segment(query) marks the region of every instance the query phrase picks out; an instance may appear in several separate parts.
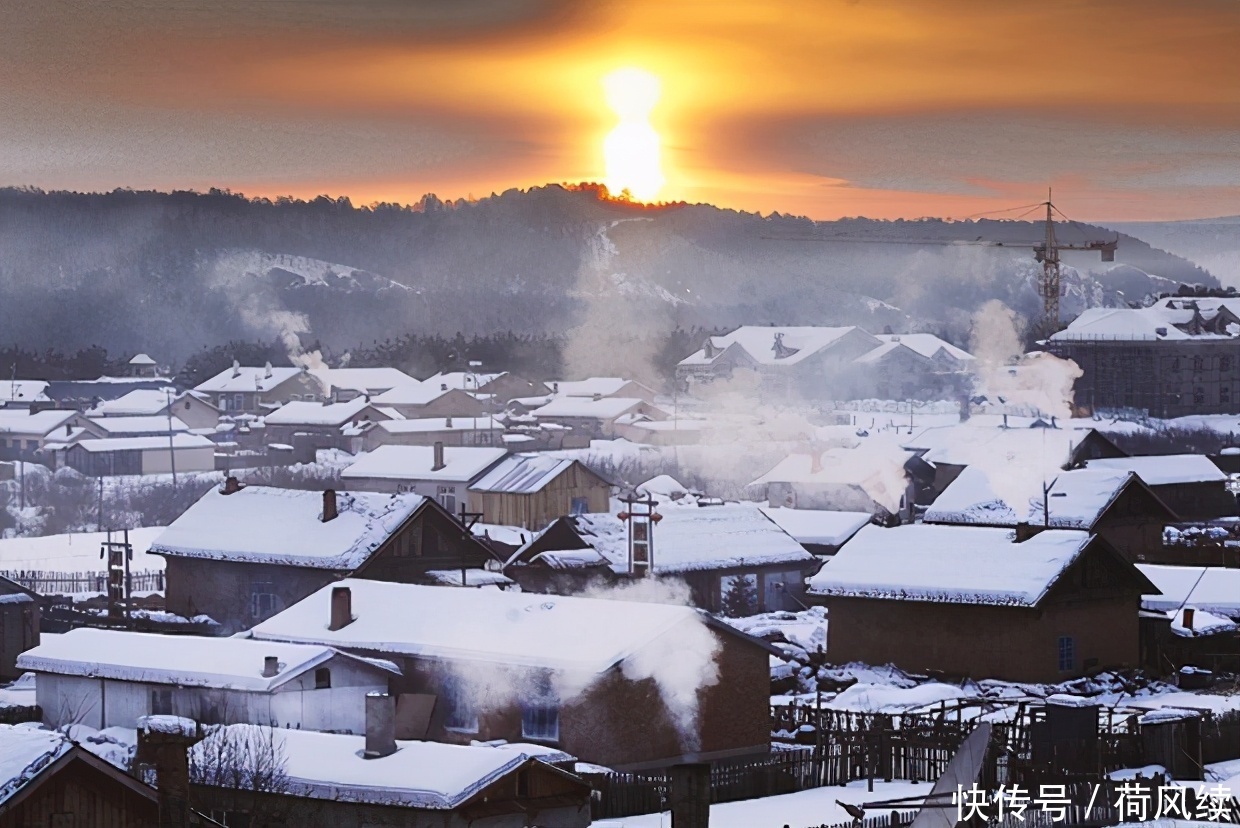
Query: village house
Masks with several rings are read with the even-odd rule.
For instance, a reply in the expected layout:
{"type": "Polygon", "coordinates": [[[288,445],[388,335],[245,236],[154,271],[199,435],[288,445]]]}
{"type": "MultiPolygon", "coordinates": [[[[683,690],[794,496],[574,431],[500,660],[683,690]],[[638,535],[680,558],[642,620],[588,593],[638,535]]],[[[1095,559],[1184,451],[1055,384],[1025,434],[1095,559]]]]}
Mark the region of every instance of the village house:
{"type": "Polygon", "coordinates": [[[468,513],[478,511],[468,487],[508,455],[503,448],[445,446],[441,442],[431,446],[385,445],[358,456],[356,460],[341,471],[341,483],[350,491],[413,493],[436,500],[448,512],[456,514],[463,510],[468,513]]]}
{"type": "Polygon", "coordinates": [[[1184,665],[1221,672],[1240,670],[1240,568],[1228,567],[1139,564],[1138,569],[1156,586],[1157,592],[1142,596],[1141,633],[1143,667],[1162,675],[1174,674],[1184,665]]]}
{"type": "Polygon", "coordinates": [[[539,381],[526,379],[508,372],[481,373],[463,372],[441,372],[423,381],[428,385],[460,390],[489,398],[501,407],[513,400],[521,398],[544,397],[552,393],[547,385],[539,381]]]}
{"type": "Polygon", "coordinates": [[[367,396],[358,396],[343,402],[323,403],[312,401],[296,401],[284,404],[264,417],[265,429],[264,438],[268,445],[276,444],[291,445],[307,442],[317,448],[348,448],[349,441],[343,431],[346,426],[388,420],[389,416],[370,403],[367,396]]]}
{"type": "Polygon", "coordinates": [[[56,409],[33,411],[18,408],[13,410],[0,409],[0,459],[39,462],[39,453],[49,442],[53,443],[85,433],[95,437],[102,436],[93,425],[77,411],[56,409]]]}
{"type": "Polygon", "coordinates": [[[750,484],[750,489],[772,507],[861,512],[884,519],[903,520],[911,516],[912,490],[903,466],[906,456],[895,444],[876,438],[868,438],[855,448],[835,448],[790,454],[750,484]]]}
{"type": "Polygon", "coordinates": [[[468,828],[479,824],[492,828],[584,828],[590,824],[591,787],[562,767],[572,764],[572,756],[531,745],[458,745],[395,739],[393,723],[397,714],[392,696],[367,698],[371,709],[388,705],[390,709],[372,714],[373,724],[364,735],[348,735],[281,728],[269,731],[247,725],[232,725],[214,730],[190,752],[195,767],[210,767],[213,757],[228,751],[228,745],[267,744],[284,759],[279,790],[254,793],[204,779],[191,786],[191,801],[200,809],[223,816],[228,824],[264,824],[263,816],[300,828],[368,828],[383,825],[423,828],[468,828]]]}
{"type": "Polygon", "coordinates": [[[18,725],[0,724],[0,753],[4,758],[0,780],[0,828],[30,828],[34,826],[122,826],[126,828],[156,828],[161,824],[157,791],[81,747],[63,733],[18,725]],[[84,821],[89,814],[92,821],[84,821]]]}
{"type": "Polygon", "coordinates": [[[703,419],[688,419],[674,416],[670,419],[662,420],[654,420],[642,415],[627,415],[616,420],[616,436],[637,443],[659,446],[673,446],[698,444],[702,442],[704,432],[711,426],[710,421],[703,419]]]}
{"type": "Polygon", "coordinates": [[[396,667],[347,655],[326,646],[259,642],[241,638],[168,635],[79,627],[63,634],[45,636],[43,642],[20,656],[17,667],[36,674],[36,697],[46,725],[57,728],[78,724],[101,730],[110,727],[135,728],[142,716],[176,715],[207,724],[243,723],[356,733],[365,732],[364,704],[367,693],[386,693],[396,667]]]}
{"type": "Polygon", "coordinates": [[[769,647],[700,612],[683,606],[480,590],[449,589],[351,579],[324,588],[250,631],[255,639],[320,644],[397,662],[402,671],[393,692],[422,712],[405,723],[410,731],[432,741],[462,743],[500,739],[553,746],[585,761],[621,770],[767,753],[769,749],[769,647]]]}
{"type": "Polygon", "coordinates": [[[171,436],[157,436],[81,439],[63,448],[63,464],[87,476],[145,475],[158,474],[206,472],[215,470],[215,444],[206,437],[185,433],[178,433],[171,436]]]}
{"type": "Polygon", "coordinates": [[[372,398],[371,402],[376,406],[391,408],[407,419],[447,418],[481,418],[491,413],[491,407],[475,395],[456,388],[450,388],[446,382],[434,385],[427,381],[415,386],[401,386],[372,398]]]}
{"type": "Polygon", "coordinates": [[[612,485],[576,460],[551,457],[540,454],[509,455],[468,486],[470,505],[486,522],[534,530],[541,529],[559,516],[607,511],[612,485]]]}
{"type": "Polygon", "coordinates": [[[809,580],[809,597],[826,605],[830,621],[826,654],[831,663],[893,664],[910,672],[932,671],[950,676],[1032,682],[1057,682],[1105,670],[1135,667],[1140,661],[1138,614],[1142,595],[1157,592],[1156,587],[1103,539],[1083,531],[1019,527],[1014,533],[1005,529],[923,525],[892,528],[865,527],[809,580]]]}
{"type": "Polygon", "coordinates": [[[1179,517],[1186,520],[1207,520],[1238,515],[1236,497],[1226,490],[1227,477],[1206,455],[1180,454],[1172,455],[1091,460],[1087,464],[1087,468],[1132,471],[1179,517]]]}
{"type": "Polygon", "coordinates": [[[87,411],[87,416],[93,420],[103,418],[158,417],[167,418],[170,413],[185,424],[191,430],[214,429],[219,421],[220,411],[202,395],[188,392],[175,393],[170,389],[136,389],[116,399],[102,401],[87,411]]]}
{"type": "MultiPolygon", "coordinates": [[[[664,502],[656,510],[657,520],[634,522],[632,533],[625,520],[610,513],[589,513],[559,518],[516,552],[506,563],[503,571],[526,591],[575,595],[600,584],[652,577],[686,584],[694,607],[736,617],[777,610],[796,610],[803,607],[805,577],[817,570],[820,562],[752,503],[729,503],[705,506],[664,502]]],[[[682,600],[673,588],[668,591],[669,600],[682,600]]]]}
{"type": "Polygon", "coordinates": [[[627,416],[631,419],[639,416],[658,421],[669,419],[669,414],[640,398],[595,396],[590,398],[560,395],[553,398],[546,404],[530,412],[538,421],[558,424],[596,439],[613,439],[619,436],[617,423],[627,416]]]}
{"type": "Polygon", "coordinates": [[[1033,490],[1003,478],[1006,491],[1019,493],[1020,497],[1007,496],[1016,502],[1015,508],[998,495],[986,472],[973,466],[965,468],[924,513],[922,522],[930,524],[1013,527],[1021,523],[1054,528],[1085,530],[1104,539],[1131,562],[1164,562],[1164,527],[1178,518],[1135,473],[1119,469],[1091,467],[1062,472],[1033,490]]]}
{"type": "Polygon", "coordinates": [[[193,390],[213,403],[221,413],[232,414],[244,413],[262,415],[290,401],[322,401],[329,395],[320,380],[303,367],[274,367],[269,363],[262,367],[243,367],[235,360],[233,366],[196,386],[193,390]]]}
{"type": "Polygon", "coordinates": [[[501,445],[501,438],[505,431],[505,425],[489,415],[478,417],[447,417],[383,420],[366,424],[358,430],[361,450],[370,451],[383,445],[405,445],[432,446],[436,443],[441,443],[445,446],[484,446],[501,445]]]}
{"type": "Polygon", "coordinates": [[[339,403],[348,401],[358,397],[373,397],[399,387],[414,387],[421,384],[417,379],[395,368],[389,367],[375,367],[373,368],[312,368],[309,372],[320,381],[329,401],[339,403]]]}
{"type": "Polygon", "coordinates": [[[351,575],[384,580],[429,582],[435,572],[479,569],[492,558],[489,548],[470,535],[463,525],[434,500],[411,494],[293,490],[240,485],[230,477],[221,488],[211,489],[155,539],[148,552],[166,557],[166,609],[189,618],[203,613],[221,624],[225,633],[244,629],[288,607],[326,584],[351,575]]]}
{"type": "Polygon", "coordinates": [[[16,678],[22,671],[16,667],[16,660],[21,653],[40,644],[40,599],[36,593],[7,578],[0,577],[0,677],[8,679],[16,678]]]}
{"type": "MultiPolygon", "coordinates": [[[[653,404],[657,393],[648,386],[639,382],[618,377],[591,377],[586,379],[570,381],[564,380],[555,381],[551,383],[550,393],[556,396],[567,397],[637,398],[653,404]]],[[[533,397],[540,394],[521,395],[533,397]]]]}

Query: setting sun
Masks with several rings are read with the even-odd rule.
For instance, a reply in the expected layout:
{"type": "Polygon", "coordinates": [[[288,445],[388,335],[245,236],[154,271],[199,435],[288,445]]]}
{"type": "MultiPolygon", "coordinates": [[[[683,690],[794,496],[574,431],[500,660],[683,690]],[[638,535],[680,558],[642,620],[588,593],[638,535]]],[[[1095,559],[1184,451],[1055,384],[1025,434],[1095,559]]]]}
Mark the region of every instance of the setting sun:
{"type": "Polygon", "coordinates": [[[606,168],[606,185],[611,192],[617,194],[626,190],[635,200],[650,201],[656,197],[665,182],[660,163],[660,139],[648,119],[660,96],[660,83],[657,77],[641,69],[625,68],[612,72],[602,80],[607,104],[617,115],[619,122],[604,140],[603,149],[606,168]]]}

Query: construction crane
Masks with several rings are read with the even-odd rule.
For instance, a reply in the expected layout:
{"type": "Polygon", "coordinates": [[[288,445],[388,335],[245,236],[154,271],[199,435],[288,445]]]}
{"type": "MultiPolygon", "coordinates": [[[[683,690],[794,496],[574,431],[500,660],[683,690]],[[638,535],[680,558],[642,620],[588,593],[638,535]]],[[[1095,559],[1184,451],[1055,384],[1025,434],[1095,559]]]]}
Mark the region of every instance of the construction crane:
{"type": "Polygon", "coordinates": [[[1043,302],[1042,325],[1047,335],[1059,329],[1060,322],[1061,272],[1061,251],[1098,251],[1103,262],[1114,262],[1119,236],[1108,240],[1088,239],[1078,242],[1060,242],[1055,233],[1055,215],[1072,224],[1076,224],[1054,205],[1048,188],[1048,201],[1010,209],[1015,210],[1025,209],[1027,213],[1045,206],[1046,214],[1043,240],[1036,242],[976,240],[930,239],[923,240],[845,237],[770,235],[762,237],[774,240],[840,243],[861,243],[958,246],[963,245],[1032,248],[1036,262],[1042,263],[1042,274],[1036,289],[1043,302]]]}

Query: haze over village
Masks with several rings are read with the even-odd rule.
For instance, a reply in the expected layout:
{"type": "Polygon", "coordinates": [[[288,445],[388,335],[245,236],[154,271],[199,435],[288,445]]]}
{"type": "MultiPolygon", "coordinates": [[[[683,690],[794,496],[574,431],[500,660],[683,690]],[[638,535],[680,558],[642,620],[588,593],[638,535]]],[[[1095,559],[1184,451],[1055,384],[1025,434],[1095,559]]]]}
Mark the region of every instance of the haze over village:
{"type": "Polygon", "coordinates": [[[968,4],[959,0],[708,4],[510,2],[96,3],[19,1],[0,32],[0,223],[0,828],[406,827],[429,828],[1088,828],[1240,822],[1240,201],[1234,44],[1240,10],[1210,1],[968,4]]]}

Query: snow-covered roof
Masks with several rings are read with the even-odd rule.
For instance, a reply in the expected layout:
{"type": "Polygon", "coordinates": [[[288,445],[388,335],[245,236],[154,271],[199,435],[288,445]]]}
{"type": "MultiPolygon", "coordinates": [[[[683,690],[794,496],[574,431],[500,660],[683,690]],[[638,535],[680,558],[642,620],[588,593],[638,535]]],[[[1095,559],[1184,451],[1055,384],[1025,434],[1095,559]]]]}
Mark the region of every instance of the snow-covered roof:
{"type": "Polygon", "coordinates": [[[816,467],[813,454],[793,452],[749,485],[758,487],[773,483],[788,483],[811,487],[858,487],[870,499],[892,513],[898,509],[908,483],[904,469],[907,453],[888,441],[869,438],[854,449],[836,448],[823,451],[816,467]]]}
{"type": "Polygon", "coordinates": [[[927,359],[933,359],[940,351],[960,362],[970,362],[974,360],[973,355],[930,333],[915,333],[911,334],[882,334],[874,335],[882,344],[854,360],[859,363],[870,363],[880,360],[889,354],[903,347],[927,359]]]}
{"type": "Polygon", "coordinates": [[[47,391],[49,383],[43,380],[0,380],[0,403],[16,402],[29,403],[50,401],[47,391]]]}
{"type": "MultiPolygon", "coordinates": [[[[149,416],[156,415],[165,410],[169,403],[170,396],[164,389],[135,389],[114,400],[105,400],[100,402],[86,413],[91,417],[110,417],[149,416]]],[[[180,398],[174,394],[170,398],[174,400],[180,398]]]]}
{"type": "Polygon", "coordinates": [[[297,425],[338,426],[350,422],[371,405],[365,397],[358,397],[350,401],[324,404],[312,401],[296,401],[288,402],[265,416],[266,425],[297,425]]]}
{"type": "MultiPolygon", "coordinates": [[[[472,524],[471,533],[478,538],[486,537],[491,540],[511,546],[518,547],[522,545],[532,536],[533,532],[523,527],[480,522],[472,524]]],[[[1,541],[0,543],[0,550],[4,549],[1,541]]]]}
{"type": "Polygon", "coordinates": [[[185,432],[189,430],[188,425],[178,417],[154,416],[110,416],[88,418],[91,422],[105,437],[142,436],[172,432],[185,432]]]}
{"type": "Polygon", "coordinates": [[[622,392],[629,383],[634,381],[619,377],[591,377],[583,380],[561,380],[554,383],[553,387],[558,389],[559,396],[584,397],[592,397],[596,394],[603,397],[611,396],[622,392]]]}
{"type": "Polygon", "coordinates": [[[227,496],[214,487],[171,524],[154,542],[149,551],[163,555],[286,565],[349,571],[363,564],[422,504],[425,498],[412,494],[385,494],[362,492],[337,492],[337,518],[322,522],[323,492],[247,486],[227,496]]]}
{"type": "Polygon", "coordinates": [[[926,523],[966,524],[1010,526],[1022,521],[1038,525],[1047,524],[1055,528],[1090,529],[1133,477],[1132,473],[1119,469],[1085,469],[1062,472],[1051,481],[1045,498],[1031,497],[1028,502],[1010,505],[996,493],[989,474],[981,468],[969,466],[939,495],[927,510],[923,518],[926,523]]]}
{"type": "Polygon", "coordinates": [[[501,664],[595,674],[605,672],[657,638],[680,626],[703,623],[699,612],[683,606],[488,590],[469,590],[354,579],[346,579],[327,586],[252,629],[249,635],[259,639],[318,643],[374,653],[501,664]],[[332,589],[349,587],[354,621],[336,631],[327,630],[332,589]]]}
{"type": "Polygon", "coordinates": [[[73,744],[65,735],[57,731],[44,730],[30,725],[18,725],[0,724],[0,804],[6,802],[50,765],[73,748],[73,744]]]}
{"type": "Polygon", "coordinates": [[[1087,461],[1086,466],[1091,469],[1105,469],[1131,471],[1137,474],[1149,486],[1225,481],[1227,477],[1207,456],[1193,454],[1098,459],[1087,461]]]}
{"type": "Polygon", "coordinates": [[[129,360],[128,364],[138,366],[152,366],[156,365],[155,360],[145,353],[139,353],[129,360]]]}
{"type": "MultiPolygon", "coordinates": [[[[231,637],[177,636],[83,627],[61,634],[43,634],[38,646],[18,656],[17,668],[28,671],[146,683],[270,692],[338,655],[354,660],[359,660],[322,645],[260,641],[231,637]],[[272,656],[278,658],[278,669],[274,677],[263,676],[265,659],[272,656]]],[[[400,672],[393,666],[381,667],[389,672],[400,672]]]]}
{"type": "Polygon", "coordinates": [[[486,373],[458,372],[439,372],[423,381],[425,385],[442,390],[458,390],[473,392],[493,381],[505,375],[506,372],[486,373]]]}
{"type": "Polygon", "coordinates": [[[535,417],[552,417],[593,418],[603,420],[614,419],[640,406],[646,405],[645,401],[639,398],[613,397],[605,397],[599,398],[561,395],[531,412],[535,417]]]}
{"type": "MultiPolygon", "coordinates": [[[[808,565],[816,560],[804,547],[763,513],[755,503],[726,503],[712,506],[670,506],[658,510],[662,517],[653,530],[653,572],[669,573],[738,567],[788,564],[799,567],[808,565]]],[[[589,513],[564,519],[573,522],[580,537],[605,559],[614,570],[622,572],[628,569],[628,528],[615,514],[589,513]]],[[[522,559],[524,548],[513,555],[513,560],[522,559]]],[[[548,549],[543,551],[559,554],[564,550],[548,549]]]]}
{"type": "Polygon", "coordinates": [[[49,409],[33,412],[23,409],[5,410],[0,408],[0,434],[10,435],[14,434],[44,436],[57,429],[63,427],[65,423],[79,416],[76,410],[49,409]]]}
{"type": "Polygon", "coordinates": [[[1229,330],[1225,333],[1202,332],[1194,333],[1176,326],[1188,327],[1195,315],[1192,309],[1169,307],[1166,303],[1138,309],[1124,308],[1093,308],[1085,310],[1064,329],[1050,336],[1052,341],[1095,340],[1128,340],[1161,341],[1196,339],[1219,339],[1234,338],[1240,331],[1229,330]]]}
{"type": "Polygon", "coordinates": [[[436,810],[451,810],[461,805],[492,784],[538,758],[534,754],[482,745],[459,745],[422,741],[397,741],[395,753],[377,758],[364,758],[365,736],[278,728],[259,731],[254,725],[236,724],[214,729],[203,742],[191,749],[203,756],[213,755],[215,738],[245,744],[246,731],[261,732],[261,739],[271,738],[284,761],[282,770],[287,778],[287,794],[309,798],[436,810]]]}
{"type": "Polygon", "coordinates": [[[506,587],[514,583],[511,579],[499,572],[476,568],[467,569],[431,570],[426,571],[426,578],[432,582],[443,586],[492,587],[506,587]]]}
{"type": "Polygon", "coordinates": [[[444,446],[443,451],[444,468],[434,470],[434,446],[382,445],[369,452],[359,454],[354,462],[342,470],[341,477],[345,479],[380,478],[402,480],[433,480],[463,482],[472,481],[507,455],[506,449],[468,446],[444,446]]]}
{"type": "Polygon", "coordinates": [[[305,369],[298,367],[243,367],[230,367],[195,387],[196,391],[214,393],[245,392],[266,392],[295,377],[305,369]]]}
{"type": "Polygon", "coordinates": [[[401,434],[461,430],[474,430],[487,431],[504,429],[504,424],[490,416],[472,417],[468,416],[458,417],[417,418],[398,419],[376,423],[377,427],[390,434],[401,434]]]}
{"type": "Polygon", "coordinates": [[[894,528],[864,527],[808,581],[809,591],[815,595],[1030,607],[1036,607],[1062,573],[1076,560],[1092,538],[1086,531],[1048,529],[1018,544],[1008,529],[911,524],[894,528]]]}
{"type": "Polygon", "coordinates": [[[1184,608],[1168,613],[1171,622],[1170,627],[1173,634],[1182,637],[1194,637],[1207,636],[1236,631],[1240,625],[1235,621],[1225,616],[1215,614],[1193,607],[1184,608]],[[1185,609],[1193,609],[1192,628],[1186,626],[1185,609]]]}
{"type": "Polygon", "coordinates": [[[507,457],[470,486],[470,491],[499,493],[530,494],[539,491],[572,466],[575,461],[538,454],[521,454],[507,457]]]}
{"type": "Polygon", "coordinates": [[[1200,610],[1235,619],[1240,619],[1240,569],[1219,567],[1137,564],[1137,568],[1159,589],[1162,595],[1143,595],[1142,607],[1149,610],[1166,611],[1178,610],[1182,605],[1191,605],[1200,610]]]}
{"type": "Polygon", "coordinates": [[[772,507],[760,507],[763,513],[798,542],[804,544],[839,546],[843,544],[871,520],[871,515],[864,512],[852,512],[772,507]]]}
{"type": "Polygon", "coordinates": [[[170,446],[176,450],[184,450],[206,448],[214,448],[215,444],[206,437],[182,432],[170,436],[119,437],[115,438],[96,438],[79,440],[73,445],[91,453],[122,451],[168,450],[170,446]]]}
{"type": "Polygon", "coordinates": [[[1006,428],[964,423],[946,426],[929,427],[905,439],[902,444],[909,451],[923,452],[922,459],[931,464],[972,465],[1001,468],[1009,464],[1035,465],[1039,468],[1058,468],[1069,462],[1072,452],[1092,431],[1088,428],[1006,428]]]}
{"type": "Polygon", "coordinates": [[[420,382],[415,378],[398,369],[390,367],[374,367],[372,368],[316,368],[308,370],[330,391],[337,388],[366,393],[380,393],[400,386],[417,386],[420,382]]]}
{"type": "MultiPolygon", "coordinates": [[[[831,346],[848,334],[857,331],[872,339],[871,335],[856,327],[818,327],[804,326],[782,327],[743,326],[726,335],[710,337],[712,346],[721,351],[735,344],[744,350],[753,361],[762,365],[784,365],[795,364],[831,346]],[[775,345],[777,335],[781,335],[783,357],[777,353],[775,345]]],[[[680,362],[681,365],[710,364],[713,359],[706,356],[704,350],[699,350],[680,362]]]]}
{"type": "Polygon", "coordinates": [[[415,385],[405,385],[397,386],[371,398],[376,405],[402,405],[411,406],[426,405],[436,400],[445,394],[452,393],[455,389],[442,390],[438,384],[433,386],[425,382],[415,385]]]}

